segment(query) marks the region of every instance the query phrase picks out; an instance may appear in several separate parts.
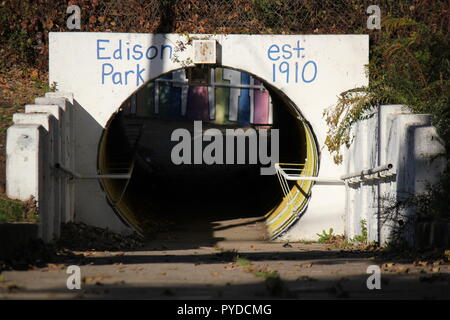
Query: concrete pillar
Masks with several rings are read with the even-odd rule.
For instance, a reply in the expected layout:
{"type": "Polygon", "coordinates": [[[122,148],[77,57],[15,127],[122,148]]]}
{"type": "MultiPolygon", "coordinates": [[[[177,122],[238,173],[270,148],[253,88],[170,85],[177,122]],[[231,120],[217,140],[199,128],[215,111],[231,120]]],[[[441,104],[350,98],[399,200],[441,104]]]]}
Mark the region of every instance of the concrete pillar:
{"type": "Polygon", "coordinates": [[[73,106],[74,102],[74,98],[73,93],[67,92],[58,91],[54,92],[49,92],[45,93],[45,98],[66,98],[73,106]]]}
{"type": "MultiPolygon", "coordinates": [[[[414,154],[415,145],[415,141],[410,139],[410,129],[419,126],[431,127],[431,116],[428,114],[393,114],[387,117],[388,131],[386,137],[385,152],[386,150],[386,161],[393,164],[397,173],[395,181],[391,185],[391,204],[406,200],[416,193],[415,184],[415,167],[417,159],[414,154]]],[[[383,242],[388,242],[392,237],[398,221],[402,220],[404,227],[403,234],[406,241],[412,245],[414,241],[414,208],[407,206],[399,209],[396,217],[392,217],[391,221],[386,221],[384,228],[381,231],[381,237],[383,242]]]]}
{"type": "Polygon", "coordinates": [[[53,140],[51,153],[52,161],[52,166],[51,170],[53,181],[54,198],[55,214],[54,218],[55,232],[55,236],[59,236],[59,232],[61,223],[64,222],[62,213],[65,212],[65,196],[64,192],[65,187],[62,180],[64,177],[61,172],[54,169],[54,164],[61,162],[61,143],[62,145],[61,133],[63,129],[61,120],[62,118],[62,111],[60,107],[56,105],[26,105],[25,110],[26,114],[50,114],[56,119],[56,125],[53,126],[51,130],[51,136],[53,140]]]}
{"type": "Polygon", "coordinates": [[[414,159],[414,192],[417,194],[422,193],[427,191],[427,186],[438,182],[446,167],[447,161],[445,155],[446,153],[444,141],[439,136],[435,127],[426,125],[424,126],[413,126],[408,133],[409,139],[411,146],[414,159]]]}
{"type": "Polygon", "coordinates": [[[437,182],[446,165],[444,144],[439,138],[435,129],[431,124],[431,116],[427,114],[411,114],[408,108],[403,105],[382,105],[373,117],[356,123],[352,130],[353,142],[346,155],[346,172],[357,172],[361,170],[392,163],[397,174],[394,178],[360,182],[347,187],[346,214],[346,237],[351,238],[360,233],[360,222],[363,218],[367,223],[368,241],[379,241],[380,245],[392,240],[393,233],[398,227],[399,220],[404,220],[405,225],[404,230],[405,239],[412,245],[414,240],[414,208],[409,207],[392,210],[394,205],[412,196],[425,192],[427,184],[437,182]],[[395,214],[387,217],[387,213],[395,214]]]}
{"type": "Polygon", "coordinates": [[[60,221],[59,202],[58,183],[55,172],[54,166],[57,159],[57,150],[55,141],[57,140],[57,123],[56,119],[53,115],[45,113],[17,113],[13,115],[13,122],[16,124],[37,124],[42,126],[47,132],[46,148],[44,151],[44,164],[43,169],[45,180],[45,198],[48,202],[47,209],[47,217],[52,220],[49,224],[53,233],[52,237],[58,238],[60,231],[60,221]]]}
{"type": "MultiPolygon", "coordinates": [[[[406,114],[410,114],[411,113],[408,107],[404,105],[381,105],[378,110],[377,121],[377,129],[379,138],[378,147],[378,165],[382,165],[392,163],[395,171],[402,170],[398,168],[396,156],[393,156],[392,152],[396,152],[395,146],[394,149],[390,147],[395,140],[396,130],[392,130],[393,122],[397,115],[406,114]]],[[[385,215],[386,207],[391,206],[396,200],[396,193],[397,187],[395,179],[391,180],[383,180],[378,185],[378,199],[377,203],[378,209],[378,229],[379,243],[382,245],[390,240],[395,222],[388,219],[385,215]]]]}
{"type": "MultiPolygon", "coordinates": [[[[73,95],[69,93],[57,92],[48,92],[45,97],[36,98],[34,102],[38,105],[57,105],[61,110],[61,154],[60,163],[71,170],[75,169],[74,157],[75,153],[74,150],[75,146],[73,129],[74,131],[73,102],[73,95]]],[[[62,198],[64,210],[62,213],[62,222],[74,221],[74,210],[75,202],[74,204],[75,190],[74,181],[66,176],[61,176],[63,189],[62,192],[62,198]]]]}
{"type": "Polygon", "coordinates": [[[47,242],[52,240],[53,234],[53,217],[49,208],[51,205],[47,198],[48,176],[48,171],[45,170],[48,160],[46,159],[48,146],[47,147],[48,131],[39,124],[16,124],[8,128],[7,132],[6,163],[6,191],[8,197],[25,201],[32,197],[37,201],[40,219],[39,226],[39,237],[47,242]]]}

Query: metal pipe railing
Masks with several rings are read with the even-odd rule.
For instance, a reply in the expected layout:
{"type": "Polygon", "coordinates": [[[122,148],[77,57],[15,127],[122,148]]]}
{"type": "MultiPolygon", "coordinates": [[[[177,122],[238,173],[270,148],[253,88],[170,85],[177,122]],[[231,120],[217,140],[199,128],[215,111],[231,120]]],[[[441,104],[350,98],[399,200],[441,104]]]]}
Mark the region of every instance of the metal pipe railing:
{"type": "Polygon", "coordinates": [[[303,176],[301,174],[289,173],[284,171],[297,171],[301,172],[303,168],[281,168],[280,164],[276,163],[274,166],[279,174],[286,180],[293,181],[313,181],[319,184],[345,184],[345,182],[350,183],[356,183],[364,180],[365,181],[374,180],[395,175],[396,173],[392,171],[393,167],[393,164],[388,164],[369,169],[367,169],[343,175],[339,179],[327,177],[303,176]]]}
{"type": "MultiPolygon", "coordinates": [[[[364,177],[372,175],[386,171],[390,171],[393,167],[393,164],[388,164],[382,165],[371,169],[367,169],[343,175],[341,177],[342,180],[348,180],[354,178],[359,178],[363,179],[364,177]]],[[[391,173],[386,176],[396,174],[393,172],[389,172],[391,173]]]]}
{"type": "Polygon", "coordinates": [[[276,163],[274,166],[278,173],[279,172],[286,180],[293,181],[313,181],[318,183],[319,184],[344,184],[343,180],[333,178],[325,177],[303,176],[296,174],[289,174],[284,171],[287,170],[291,170],[300,171],[304,169],[287,168],[283,169],[281,168],[279,163],[276,163]]]}
{"type": "Polygon", "coordinates": [[[97,174],[93,174],[89,175],[83,174],[78,173],[71,170],[58,163],[55,163],[55,168],[60,170],[69,175],[73,178],[78,179],[129,179],[131,178],[131,174],[105,174],[101,175],[97,174]]]}

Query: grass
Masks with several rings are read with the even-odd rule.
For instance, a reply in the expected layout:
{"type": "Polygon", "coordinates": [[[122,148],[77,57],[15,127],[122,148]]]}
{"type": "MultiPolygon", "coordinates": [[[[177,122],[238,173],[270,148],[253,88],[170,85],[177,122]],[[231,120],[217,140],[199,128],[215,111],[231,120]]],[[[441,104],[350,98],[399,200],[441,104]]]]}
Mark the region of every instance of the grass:
{"type": "Polygon", "coordinates": [[[266,280],[270,278],[278,278],[280,277],[278,272],[275,270],[267,270],[265,271],[258,271],[254,273],[255,276],[263,279],[266,280]]]}
{"type": "Polygon", "coordinates": [[[30,200],[25,202],[17,200],[13,200],[8,198],[4,195],[0,195],[0,222],[31,222],[35,223],[39,220],[34,200],[30,200]]]}
{"type": "Polygon", "coordinates": [[[245,258],[239,257],[237,257],[235,262],[240,266],[243,267],[250,267],[252,263],[251,262],[251,261],[245,258]]]}
{"type": "Polygon", "coordinates": [[[255,272],[254,271],[254,275],[257,277],[263,278],[265,281],[266,288],[270,294],[270,295],[275,296],[281,296],[285,290],[285,285],[281,278],[279,274],[276,270],[264,270],[255,272]]]}
{"type": "Polygon", "coordinates": [[[367,243],[368,237],[367,227],[367,223],[364,219],[360,221],[361,230],[361,234],[359,235],[357,235],[352,239],[349,241],[362,244],[367,243]]]}
{"type": "Polygon", "coordinates": [[[318,240],[319,243],[328,243],[332,240],[334,236],[333,232],[333,228],[330,228],[328,232],[324,230],[323,230],[321,234],[319,233],[316,235],[319,237],[318,240]]]}
{"type": "Polygon", "coordinates": [[[278,271],[270,269],[266,267],[261,268],[257,268],[251,261],[245,258],[237,256],[234,261],[237,265],[243,268],[245,272],[251,273],[255,276],[264,280],[266,288],[271,296],[281,296],[285,290],[285,286],[278,272],[278,271]]]}

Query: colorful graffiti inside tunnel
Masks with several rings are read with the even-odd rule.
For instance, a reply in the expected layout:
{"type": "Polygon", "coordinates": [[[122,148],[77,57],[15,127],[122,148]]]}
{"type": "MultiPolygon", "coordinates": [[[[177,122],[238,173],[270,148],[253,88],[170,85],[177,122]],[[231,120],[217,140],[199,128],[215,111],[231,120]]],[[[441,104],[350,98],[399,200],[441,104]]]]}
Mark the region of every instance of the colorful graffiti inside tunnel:
{"type": "Polygon", "coordinates": [[[312,182],[293,183],[290,187],[296,201],[288,203],[283,194],[276,174],[261,174],[261,168],[268,168],[274,162],[301,164],[305,175],[315,175],[317,171],[317,150],[311,130],[294,106],[277,90],[248,73],[226,68],[204,68],[200,71],[193,69],[183,69],[169,73],[149,82],[128,98],[108,123],[101,138],[98,165],[100,174],[131,173],[131,179],[102,179],[101,183],[110,204],[122,220],[142,233],[150,232],[162,225],[202,219],[209,221],[253,217],[265,218],[269,236],[275,237],[287,229],[305,210],[311,194],[312,182]],[[213,161],[207,160],[205,154],[212,156],[213,161]]]}

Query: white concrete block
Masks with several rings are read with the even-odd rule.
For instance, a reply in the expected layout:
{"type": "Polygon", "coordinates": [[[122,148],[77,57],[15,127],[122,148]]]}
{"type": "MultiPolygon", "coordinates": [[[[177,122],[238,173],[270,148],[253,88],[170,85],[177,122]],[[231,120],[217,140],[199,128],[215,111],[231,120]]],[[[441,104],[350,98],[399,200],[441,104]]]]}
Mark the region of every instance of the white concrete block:
{"type": "Polygon", "coordinates": [[[39,192],[39,168],[42,163],[40,159],[43,156],[42,151],[43,146],[41,140],[46,133],[44,129],[39,124],[29,124],[25,125],[14,125],[8,128],[7,133],[7,141],[6,154],[7,158],[6,169],[6,193],[9,198],[25,201],[32,197],[38,200],[39,192]]]}
{"type": "MultiPolygon", "coordinates": [[[[44,113],[51,114],[57,120],[52,133],[53,140],[53,163],[51,164],[61,163],[62,138],[64,135],[64,128],[62,119],[63,115],[61,108],[57,105],[25,105],[25,113],[44,113]]],[[[67,222],[64,214],[68,208],[66,210],[65,195],[65,191],[67,188],[67,184],[63,181],[66,177],[61,173],[52,169],[52,174],[55,186],[55,212],[60,213],[55,215],[55,234],[59,236],[59,227],[62,222],[67,222]]]]}
{"type": "Polygon", "coordinates": [[[446,167],[447,161],[445,155],[446,153],[444,141],[439,136],[435,127],[431,126],[418,126],[411,128],[409,133],[412,145],[415,162],[414,170],[415,184],[415,194],[426,192],[428,186],[437,183],[440,179],[446,167]]]}
{"type": "MultiPolygon", "coordinates": [[[[387,131],[384,135],[385,140],[382,140],[381,152],[385,157],[386,163],[392,163],[396,171],[396,180],[384,185],[379,189],[383,191],[382,196],[386,199],[382,207],[387,205],[391,206],[399,201],[404,201],[416,193],[415,180],[415,174],[414,172],[417,160],[414,155],[414,142],[410,137],[411,129],[424,126],[428,128],[431,124],[431,115],[399,113],[391,113],[385,119],[385,127],[387,131]]],[[[406,207],[398,210],[397,215],[384,221],[380,228],[380,243],[383,244],[392,240],[394,231],[397,227],[398,222],[401,221],[405,225],[404,232],[405,239],[411,244],[413,243],[414,229],[412,224],[414,212],[413,208],[406,207]]]]}
{"type": "Polygon", "coordinates": [[[387,157],[388,153],[386,148],[391,125],[389,121],[390,121],[392,115],[401,114],[407,114],[411,113],[408,107],[404,105],[380,105],[378,113],[378,128],[380,140],[379,143],[379,158],[378,165],[384,164],[388,162],[387,157]]]}
{"type": "Polygon", "coordinates": [[[49,92],[45,93],[45,97],[48,98],[66,98],[72,105],[74,102],[74,98],[73,93],[69,92],[65,92],[58,91],[54,92],[49,92]]]}
{"type": "Polygon", "coordinates": [[[25,201],[33,197],[37,202],[40,217],[39,228],[39,237],[48,243],[53,237],[54,233],[53,226],[54,222],[51,210],[52,205],[48,197],[49,176],[46,167],[46,159],[48,146],[47,143],[48,133],[40,124],[16,124],[7,129],[6,172],[6,190],[8,197],[25,201]]]}
{"type": "MultiPolygon", "coordinates": [[[[61,155],[59,162],[64,165],[64,167],[74,170],[75,168],[75,150],[74,117],[73,94],[65,92],[51,92],[46,93],[46,97],[40,97],[35,99],[35,103],[38,105],[57,105],[61,110],[61,155]]],[[[65,176],[62,177],[63,183],[62,198],[64,209],[62,215],[62,222],[74,221],[75,201],[75,186],[74,181],[65,176]]]]}
{"type": "Polygon", "coordinates": [[[43,114],[39,114],[15,113],[13,116],[13,122],[16,124],[38,124],[44,127],[44,129],[48,132],[50,131],[51,121],[50,119],[51,115],[45,113],[43,114]]]}
{"type": "Polygon", "coordinates": [[[217,61],[217,54],[216,50],[217,44],[216,40],[193,40],[193,44],[194,56],[193,62],[196,64],[215,64],[217,61]]]}
{"type": "MultiPolygon", "coordinates": [[[[57,105],[42,105],[32,104],[28,104],[26,105],[25,106],[25,113],[45,113],[52,114],[58,121],[61,120],[62,115],[62,111],[60,107],[57,105]]],[[[58,126],[61,127],[61,125],[58,126]]]]}
{"type": "Polygon", "coordinates": [[[60,192],[59,194],[60,185],[58,176],[54,167],[59,158],[59,148],[58,144],[59,136],[58,124],[56,118],[52,115],[48,113],[17,113],[13,115],[13,122],[16,124],[37,124],[42,126],[48,132],[47,136],[46,147],[44,150],[44,167],[43,165],[45,184],[45,198],[47,203],[46,210],[46,217],[52,220],[52,232],[54,233],[54,237],[59,237],[61,217],[60,216],[60,210],[61,206],[60,201],[60,192]]]}
{"type": "MultiPolygon", "coordinates": [[[[65,129],[62,109],[57,105],[38,105],[34,104],[32,105],[25,105],[25,113],[48,113],[53,115],[57,121],[57,126],[55,131],[52,136],[54,137],[54,163],[62,163],[62,152],[63,146],[62,146],[65,129]]],[[[61,221],[56,221],[54,225],[58,225],[62,222],[67,222],[71,220],[67,218],[70,208],[66,208],[66,189],[68,188],[65,175],[58,171],[54,172],[55,183],[57,186],[57,201],[56,205],[57,211],[62,214],[55,216],[61,219],[61,221]]]]}

